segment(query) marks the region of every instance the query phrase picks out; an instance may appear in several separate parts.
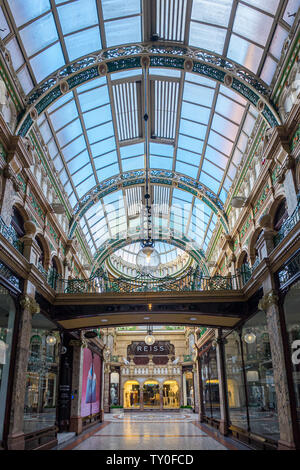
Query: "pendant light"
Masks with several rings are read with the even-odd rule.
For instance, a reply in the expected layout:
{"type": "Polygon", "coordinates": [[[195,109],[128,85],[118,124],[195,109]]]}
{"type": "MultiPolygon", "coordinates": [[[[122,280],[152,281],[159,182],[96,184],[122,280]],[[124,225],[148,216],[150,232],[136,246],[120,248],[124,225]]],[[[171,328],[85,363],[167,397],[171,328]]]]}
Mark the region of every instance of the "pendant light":
{"type": "Polygon", "coordinates": [[[141,249],[137,255],[136,262],[139,269],[143,274],[148,274],[155,271],[160,265],[160,255],[154,247],[154,242],[152,238],[152,209],[150,200],[149,185],[149,160],[148,137],[148,124],[147,103],[147,93],[148,71],[147,65],[144,70],[144,84],[145,106],[144,122],[145,124],[145,185],[145,205],[144,220],[146,217],[146,227],[147,235],[141,242],[141,249]]]}

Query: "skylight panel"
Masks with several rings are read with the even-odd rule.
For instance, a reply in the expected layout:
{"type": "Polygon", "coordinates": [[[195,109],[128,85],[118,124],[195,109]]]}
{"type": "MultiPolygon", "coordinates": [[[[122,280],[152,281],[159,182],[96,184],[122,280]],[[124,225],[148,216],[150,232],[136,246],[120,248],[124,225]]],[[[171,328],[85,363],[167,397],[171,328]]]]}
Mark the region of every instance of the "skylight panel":
{"type": "Polygon", "coordinates": [[[198,138],[198,139],[203,140],[205,139],[207,128],[206,126],[189,120],[184,119],[180,119],[180,128],[179,130],[181,134],[183,134],[198,138]]]}
{"type": "Polygon", "coordinates": [[[79,136],[79,137],[63,148],[63,152],[65,160],[68,161],[74,157],[79,154],[86,148],[86,144],[85,140],[83,136],[79,136]]]}
{"type": "Polygon", "coordinates": [[[102,0],[102,7],[104,20],[107,20],[127,16],[141,14],[141,4],[140,0],[126,0],[126,3],[122,0],[102,0]]]}
{"type": "Polygon", "coordinates": [[[5,16],[1,7],[0,8],[0,38],[3,39],[10,33],[10,29],[5,16]]]}
{"type": "Polygon", "coordinates": [[[25,93],[26,94],[30,93],[34,86],[30,75],[28,69],[26,65],[25,67],[20,70],[17,75],[21,85],[25,93]]]}
{"type": "Polygon", "coordinates": [[[64,126],[68,123],[75,119],[77,116],[78,118],[78,113],[76,105],[74,100],[72,100],[72,101],[66,104],[61,108],[57,110],[50,115],[50,117],[54,130],[56,131],[64,126]]]}
{"type": "MultiPolygon", "coordinates": [[[[275,31],[269,51],[276,59],[280,59],[281,54],[283,45],[285,41],[288,36],[288,31],[283,28],[279,25],[278,25],[275,31]]],[[[299,5],[300,5],[300,1],[298,0],[299,1],[299,5]]]]}
{"type": "Polygon", "coordinates": [[[189,42],[192,46],[222,54],[223,52],[227,30],[209,25],[197,23],[192,21],[190,25],[190,35],[189,42]]]}
{"type": "Polygon", "coordinates": [[[72,174],[74,173],[84,166],[90,162],[90,159],[87,151],[84,152],[79,155],[81,156],[76,157],[70,161],[69,161],[67,165],[70,172],[72,174]]]}
{"type": "Polygon", "coordinates": [[[213,177],[219,181],[223,180],[222,179],[224,174],[224,171],[217,166],[213,164],[209,161],[206,159],[204,159],[202,167],[202,170],[206,172],[207,174],[215,176],[213,177]]]}
{"type": "Polygon", "coordinates": [[[210,88],[205,87],[192,83],[185,82],[184,88],[183,99],[190,102],[195,104],[204,106],[211,107],[214,95],[214,90],[210,88]]]}
{"type": "Polygon", "coordinates": [[[22,53],[19,46],[16,38],[12,38],[6,45],[6,47],[10,53],[12,63],[14,70],[18,70],[24,63],[25,61],[22,53]]]}
{"type": "Polygon", "coordinates": [[[289,0],[288,4],[287,5],[283,16],[283,20],[291,26],[293,25],[295,18],[294,14],[295,15],[300,7],[300,5],[299,0],[289,0]]]}
{"type": "Polygon", "coordinates": [[[96,182],[94,177],[92,174],[90,177],[85,180],[77,186],[76,185],[76,190],[78,194],[79,198],[83,197],[91,188],[95,186],[96,182]]]}
{"type": "Polygon", "coordinates": [[[101,124],[105,123],[112,120],[111,108],[109,104],[88,112],[87,112],[83,114],[83,118],[87,129],[98,126],[101,124]]]}
{"type": "Polygon", "coordinates": [[[14,19],[18,27],[24,24],[33,19],[38,17],[47,11],[51,8],[49,0],[30,0],[30,5],[23,0],[9,0],[9,6],[14,16],[14,19]]]}
{"type": "Polygon", "coordinates": [[[212,125],[212,129],[223,135],[227,137],[231,140],[234,141],[237,135],[239,128],[239,127],[228,120],[216,114],[215,114],[213,118],[212,125]]]}
{"type": "Polygon", "coordinates": [[[102,45],[100,35],[100,30],[98,26],[86,30],[77,32],[65,37],[65,42],[70,62],[78,58],[89,54],[102,49],[102,45]]]}
{"type": "Polygon", "coordinates": [[[109,95],[107,86],[102,86],[98,88],[95,88],[87,92],[79,94],[78,97],[81,107],[82,111],[85,112],[95,108],[97,108],[104,105],[109,103],[109,95]]]}
{"type": "Polygon", "coordinates": [[[183,135],[179,135],[178,143],[178,147],[191,151],[195,153],[201,154],[201,153],[203,149],[203,141],[190,137],[183,135]]]}
{"type": "Polygon", "coordinates": [[[219,150],[228,155],[230,155],[233,146],[233,142],[232,142],[213,131],[211,131],[209,136],[208,143],[213,147],[219,150]]]}
{"type": "Polygon", "coordinates": [[[269,85],[271,84],[273,78],[276,71],[277,65],[278,65],[271,57],[267,57],[265,61],[264,66],[260,75],[261,79],[264,81],[269,85]]]}
{"type": "Polygon", "coordinates": [[[77,119],[69,125],[65,127],[60,131],[57,134],[58,141],[61,147],[62,147],[68,144],[68,143],[82,134],[82,129],[81,124],[79,119],[77,119]]]}
{"type": "Polygon", "coordinates": [[[195,177],[197,173],[198,169],[198,166],[196,165],[184,163],[178,160],[177,159],[175,170],[179,173],[190,176],[191,177],[195,177]]]}
{"type": "Polygon", "coordinates": [[[279,1],[280,0],[269,0],[265,2],[262,3],[261,0],[242,0],[246,3],[250,5],[254,6],[258,8],[274,15],[275,15],[278,7],[279,1]]]}
{"type": "Polygon", "coordinates": [[[211,112],[210,108],[200,106],[183,101],[182,103],[181,112],[181,117],[188,119],[193,118],[193,120],[204,125],[209,123],[210,113],[211,112]]]}
{"type": "Polygon", "coordinates": [[[25,28],[20,30],[20,35],[27,54],[29,57],[58,40],[58,36],[57,31],[52,13],[48,13],[50,14],[45,15],[39,19],[30,24],[25,28]]]}
{"type": "Polygon", "coordinates": [[[204,172],[202,170],[200,177],[200,182],[207,186],[209,188],[214,192],[217,194],[219,190],[219,183],[214,179],[204,172]]]}
{"type": "Polygon", "coordinates": [[[156,32],[161,40],[170,40],[174,41],[183,42],[184,41],[185,29],[187,6],[187,0],[174,0],[170,2],[166,0],[156,0],[156,32]]]}
{"type": "Polygon", "coordinates": [[[220,94],[219,93],[218,97],[215,110],[217,112],[223,116],[230,116],[230,120],[238,124],[240,124],[241,120],[243,117],[244,111],[244,107],[236,103],[230,99],[220,94]]]}
{"type": "Polygon", "coordinates": [[[221,26],[228,26],[233,0],[193,0],[193,5],[191,19],[210,24],[221,26]]]}
{"type": "MultiPolygon", "coordinates": [[[[180,148],[178,148],[177,153],[177,158],[176,156],[177,162],[179,161],[190,164],[197,168],[199,166],[201,158],[201,154],[197,154],[180,148]]],[[[195,168],[193,168],[194,176],[195,174],[195,168]]]]}
{"type": "Polygon", "coordinates": [[[77,1],[68,3],[57,8],[60,21],[62,29],[64,35],[98,24],[98,18],[96,2],[95,0],[77,0],[77,1]]]}
{"type": "Polygon", "coordinates": [[[152,94],[154,90],[154,128],[152,131],[152,136],[173,140],[175,139],[176,125],[178,104],[179,88],[179,82],[154,80],[152,90],[152,94]]]}
{"type": "Polygon", "coordinates": [[[101,181],[105,180],[108,178],[114,175],[118,175],[120,172],[120,170],[118,162],[112,164],[110,164],[98,169],[97,167],[97,176],[100,182],[101,181]]]}
{"type": "Polygon", "coordinates": [[[228,161],[228,156],[223,154],[224,153],[219,152],[215,149],[213,148],[209,145],[207,145],[205,155],[206,158],[220,167],[224,169],[226,168],[228,161]]]}

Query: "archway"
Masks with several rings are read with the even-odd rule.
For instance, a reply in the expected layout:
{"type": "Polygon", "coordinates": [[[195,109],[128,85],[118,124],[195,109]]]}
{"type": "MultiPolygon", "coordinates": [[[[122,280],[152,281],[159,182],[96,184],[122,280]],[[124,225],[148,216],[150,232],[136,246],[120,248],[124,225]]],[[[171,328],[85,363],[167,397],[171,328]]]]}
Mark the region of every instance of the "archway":
{"type": "Polygon", "coordinates": [[[140,407],[140,385],[138,381],[132,380],[130,380],[125,382],[124,387],[124,408],[127,409],[136,409],[140,407]]]}
{"type": "Polygon", "coordinates": [[[160,398],[159,385],[158,381],[150,379],[143,383],[143,402],[144,408],[159,409],[160,407],[160,398]]]}

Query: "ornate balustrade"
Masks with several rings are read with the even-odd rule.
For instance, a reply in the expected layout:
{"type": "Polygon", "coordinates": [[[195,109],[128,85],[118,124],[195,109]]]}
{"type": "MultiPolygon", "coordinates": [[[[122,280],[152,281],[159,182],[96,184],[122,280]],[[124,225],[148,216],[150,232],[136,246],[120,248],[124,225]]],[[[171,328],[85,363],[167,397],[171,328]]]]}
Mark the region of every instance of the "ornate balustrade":
{"type": "Polygon", "coordinates": [[[131,376],[130,375],[138,376],[142,375],[143,376],[155,376],[162,375],[160,376],[173,375],[181,375],[181,367],[177,365],[170,364],[168,365],[160,366],[154,365],[138,366],[134,365],[134,367],[128,366],[121,367],[121,375],[131,376]]]}
{"type": "Polygon", "coordinates": [[[0,232],[8,242],[12,245],[22,254],[23,254],[23,244],[19,238],[16,232],[12,227],[8,227],[4,222],[1,216],[0,217],[0,232]]]}
{"type": "Polygon", "coordinates": [[[274,243],[275,247],[282,241],[295,226],[299,221],[300,219],[300,198],[298,204],[293,214],[283,223],[283,224],[278,232],[275,236],[274,239],[274,243]]]}

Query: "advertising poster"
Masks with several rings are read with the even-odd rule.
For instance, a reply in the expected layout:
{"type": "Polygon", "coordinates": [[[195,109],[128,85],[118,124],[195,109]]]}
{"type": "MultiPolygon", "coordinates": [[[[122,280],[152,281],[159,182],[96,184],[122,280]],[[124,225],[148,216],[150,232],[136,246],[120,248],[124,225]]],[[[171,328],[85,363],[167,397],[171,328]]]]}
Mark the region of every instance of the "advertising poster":
{"type": "Polygon", "coordinates": [[[83,354],[83,370],[82,391],[81,412],[81,416],[84,417],[99,412],[100,408],[100,394],[101,378],[100,374],[101,370],[101,360],[99,356],[94,353],[94,357],[91,352],[88,348],[85,348],[83,354]]]}

